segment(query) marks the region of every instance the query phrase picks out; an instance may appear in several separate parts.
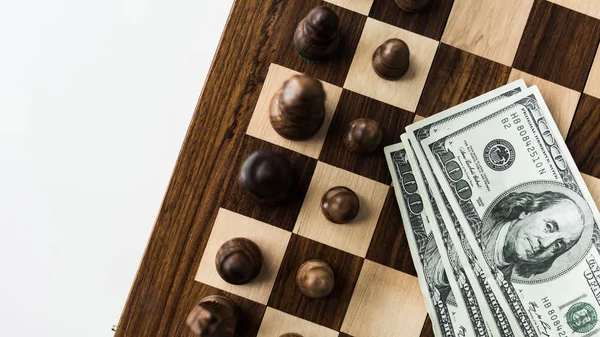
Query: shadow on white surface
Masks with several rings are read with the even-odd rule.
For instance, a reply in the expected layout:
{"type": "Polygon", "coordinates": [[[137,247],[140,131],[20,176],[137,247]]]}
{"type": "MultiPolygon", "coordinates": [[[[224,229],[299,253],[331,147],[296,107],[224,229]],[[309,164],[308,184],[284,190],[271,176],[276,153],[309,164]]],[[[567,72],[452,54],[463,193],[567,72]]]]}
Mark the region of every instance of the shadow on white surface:
{"type": "Polygon", "coordinates": [[[88,337],[112,336],[111,326],[117,323],[165,192],[182,142],[233,1],[152,1],[148,0],[48,1],[6,1],[0,4],[0,195],[0,263],[2,270],[0,281],[0,324],[4,336],[88,337]]]}

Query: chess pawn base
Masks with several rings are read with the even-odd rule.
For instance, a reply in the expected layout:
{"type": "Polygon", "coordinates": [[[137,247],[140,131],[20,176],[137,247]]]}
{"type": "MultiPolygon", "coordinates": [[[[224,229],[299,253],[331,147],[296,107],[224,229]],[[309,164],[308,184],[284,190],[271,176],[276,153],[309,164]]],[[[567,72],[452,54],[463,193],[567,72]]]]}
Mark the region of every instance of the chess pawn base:
{"type": "Polygon", "coordinates": [[[269,107],[269,113],[270,121],[275,131],[284,138],[292,140],[305,140],[310,138],[318,132],[324,122],[325,112],[317,113],[314,120],[309,123],[304,123],[300,124],[294,123],[284,116],[280,108],[280,99],[282,88],[274,94],[269,107]]]}
{"type": "Polygon", "coordinates": [[[186,323],[195,334],[201,337],[233,337],[238,319],[237,309],[234,303],[222,296],[214,295],[203,298],[198,304],[190,313],[186,319],[186,323]]]}

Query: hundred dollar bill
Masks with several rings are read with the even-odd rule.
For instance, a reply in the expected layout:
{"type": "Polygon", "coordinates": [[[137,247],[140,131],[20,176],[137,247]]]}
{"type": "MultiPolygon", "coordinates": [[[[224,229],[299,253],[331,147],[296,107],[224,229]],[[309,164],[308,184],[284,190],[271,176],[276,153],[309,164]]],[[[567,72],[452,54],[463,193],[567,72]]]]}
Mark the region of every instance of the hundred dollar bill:
{"type": "Polygon", "coordinates": [[[411,146],[406,133],[400,137],[406,147],[408,159],[413,163],[415,182],[423,197],[423,207],[427,216],[431,239],[435,244],[436,249],[427,251],[426,257],[427,265],[425,271],[427,280],[430,285],[440,297],[440,301],[445,301],[457,304],[463,314],[466,314],[462,326],[468,327],[469,335],[478,336],[502,336],[484,302],[480,301],[477,295],[480,291],[477,286],[473,286],[468,276],[469,268],[464,268],[458,257],[454,244],[447,233],[446,226],[440,214],[438,206],[433,197],[423,173],[424,172],[411,146]]]}
{"type": "Polygon", "coordinates": [[[442,263],[440,259],[448,259],[448,253],[440,253],[438,246],[447,249],[447,245],[437,243],[431,231],[430,221],[434,220],[426,213],[431,207],[427,194],[422,188],[424,187],[421,172],[410,146],[405,146],[407,140],[403,136],[403,142],[385,148],[385,155],[393,179],[393,183],[413,260],[415,264],[421,287],[434,328],[435,336],[489,336],[477,304],[470,303],[472,310],[467,310],[467,305],[463,299],[463,292],[468,292],[469,286],[459,286],[459,277],[457,273],[449,272],[454,277],[448,278],[444,266],[451,263],[442,263]]]}
{"type": "MultiPolygon", "coordinates": [[[[568,150],[537,88],[532,86],[531,93],[516,95],[493,113],[475,114],[469,122],[458,128],[441,131],[423,142],[425,154],[452,209],[472,250],[458,254],[464,264],[473,259],[479,262],[477,274],[487,282],[502,303],[507,302],[512,315],[518,318],[524,333],[541,336],[592,336],[600,334],[597,315],[600,311],[600,265],[598,220],[600,216],[568,150]]],[[[453,232],[457,227],[449,225],[449,231],[453,232]]],[[[441,195],[435,195],[437,201],[441,195]]]]}
{"type": "MultiPolygon", "coordinates": [[[[407,134],[424,174],[424,180],[432,202],[432,211],[435,215],[434,234],[446,243],[452,249],[448,249],[449,259],[454,265],[445,268],[455,270],[459,267],[463,278],[473,285],[466,302],[475,302],[479,304],[482,312],[487,315],[485,318],[488,328],[492,329],[492,335],[503,336],[523,336],[518,320],[508,311],[508,316],[484,278],[478,277],[478,261],[472,259],[464,262],[465,269],[459,261],[458,252],[465,250],[470,251],[469,243],[460,236],[460,228],[456,231],[451,231],[449,227],[460,227],[447,200],[442,193],[436,201],[433,196],[441,193],[425,157],[420,143],[440,131],[464,123],[466,118],[475,113],[483,111],[510,99],[526,88],[525,83],[520,80],[508,84],[495,90],[407,127],[407,134]]],[[[509,307],[507,303],[503,303],[505,307],[509,307]]]]}

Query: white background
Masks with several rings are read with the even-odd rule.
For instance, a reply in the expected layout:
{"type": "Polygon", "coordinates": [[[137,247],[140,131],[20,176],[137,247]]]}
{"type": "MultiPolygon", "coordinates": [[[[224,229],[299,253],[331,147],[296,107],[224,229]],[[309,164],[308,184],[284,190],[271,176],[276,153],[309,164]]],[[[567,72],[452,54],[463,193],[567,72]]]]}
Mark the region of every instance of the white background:
{"type": "Polygon", "coordinates": [[[0,279],[0,336],[88,337],[112,336],[111,326],[117,324],[162,200],[188,125],[232,4],[232,0],[34,0],[18,1],[0,0],[0,279]]]}

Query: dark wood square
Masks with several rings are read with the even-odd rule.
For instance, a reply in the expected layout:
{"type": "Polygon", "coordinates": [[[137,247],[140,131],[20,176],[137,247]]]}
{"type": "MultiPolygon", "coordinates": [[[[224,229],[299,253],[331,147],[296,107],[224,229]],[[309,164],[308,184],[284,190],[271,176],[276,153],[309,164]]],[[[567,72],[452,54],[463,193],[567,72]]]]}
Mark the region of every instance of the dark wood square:
{"type": "Polygon", "coordinates": [[[316,166],[317,160],[250,136],[245,135],[240,151],[232,161],[232,173],[228,176],[233,178],[228,183],[227,189],[224,195],[223,207],[229,210],[287,230],[292,231],[316,166]],[[237,180],[237,178],[244,161],[250,154],[260,149],[269,149],[282,155],[289,160],[291,166],[295,174],[295,184],[287,199],[280,204],[272,206],[268,206],[258,203],[248,196],[243,195],[237,180]]]}
{"type": "Polygon", "coordinates": [[[203,298],[212,295],[219,295],[227,298],[237,305],[238,309],[239,319],[235,334],[237,336],[256,336],[263,318],[266,308],[266,306],[242,297],[234,295],[202,283],[198,282],[194,282],[191,289],[186,292],[186,296],[181,297],[181,301],[190,302],[178,307],[186,312],[180,312],[176,314],[177,318],[171,321],[174,323],[170,325],[170,332],[165,335],[174,336],[190,337],[195,336],[189,329],[185,322],[188,314],[199,301],[203,298]]]}
{"type": "Polygon", "coordinates": [[[272,25],[278,30],[271,33],[273,62],[303,73],[310,75],[335,85],[342,87],[349,69],[366,20],[366,16],[325,2],[324,6],[333,8],[340,18],[340,32],[342,41],[336,55],[329,61],[314,63],[308,63],[299,56],[293,45],[293,35],[297,25],[310,11],[314,7],[321,4],[321,1],[285,1],[280,4],[286,9],[276,18],[277,22],[272,25]]]}
{"type": "Polygon", "coordinates": [[[585,15],[547,1],[536,0],[534,4],[512,66],[518,69],[575,90],[582,91],[585,85],[588,74],[600,40],[600,20],[585,15]]]}
{"type": "Polygon", "coordinates": [[[407,12],[400,9],[396,4],[394,0],[375,0],[371,8],[369,16],[370,17],[393,25],[425,36],[436,40],[440,40],[450,13],[454,0],[435,0],[423,10],[416,12],[407,12]]]}
{"type": "Polygon", "coordinates": [[[510,73],[510,67],[492,61],[443,43],[440,43],[416,111],[419,116],[428,117],[442,111],[499,87],[507,83],[510,73]]]}
{"type": "Polygon", "coordinates": [[[320,154],[319,160],[383,183],[388,185],[392,182],[382,149],[384,146],[397,143],[406,126],[410,124],[414,118],[415,114],[348,90],[343,90],[342,94],[320,154]],[[350,122],[360,117],[366,117],[379,121],[383,132],[382,147],[367,155],[360,155],[349,151],[344,144],[343,139],[345,133],[350,122]]]}
{"type": "Polygon", "coordinates": [[[420,337],[430,337],[434,336],[433,328],[432,326],[432,322],[429,315],[427,315],[423,328],[421,332],[420,337]]]}
{"type": "Polygon", "coordinates": [[[367,259],[387,266],[411,275],[417,276],[413,261],[412,260],[409,246],[402,221],[401,216],[393,188],[390,189],[387,196],[367,254],[367,259]]]}
{"type": "Polygon", "coordinates": [[[342,332],[340,332],[339,337],[353,337],[350,335],[346,334],[342,332]]]}
{"type": "Polygon", "coordinates": [[[600,99],[584,94],[583,93],[578,106],[566,140],[567,145],[574,159],[576,164],[581,172],[600,178],[600,99]]]}
{"type": "Polygon", "coordinates": [[[363,259],[348,253],[300,236],[293,233],[284,258],[268,304],[271,307],[330,328],[339,331],[349,304],[363,264],[363,259]],[[335,283],[334,289],[330,295],[321,299],[313,299],[303,296],[297,287],[295,279],[297,271],[304,262],[311,259],[320,259],[328,262],[334,271],[335,283]]]}

